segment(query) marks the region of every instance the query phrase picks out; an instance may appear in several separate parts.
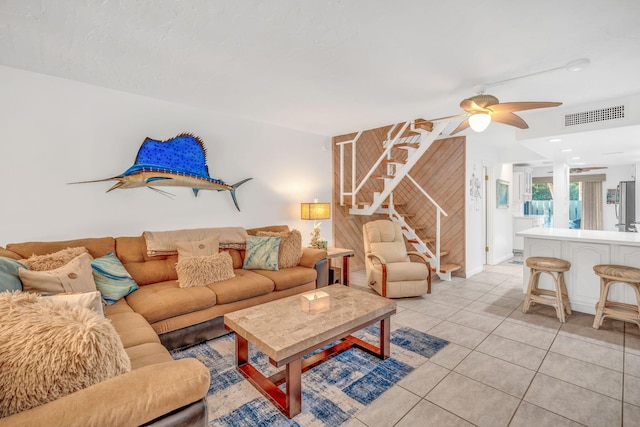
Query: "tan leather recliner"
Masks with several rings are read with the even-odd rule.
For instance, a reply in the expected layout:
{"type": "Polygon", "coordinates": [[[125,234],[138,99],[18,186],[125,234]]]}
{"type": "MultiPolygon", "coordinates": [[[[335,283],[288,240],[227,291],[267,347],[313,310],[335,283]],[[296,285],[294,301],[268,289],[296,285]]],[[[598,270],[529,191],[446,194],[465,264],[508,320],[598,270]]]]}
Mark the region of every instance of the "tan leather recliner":
{"type": "Polygon", "coordinates": [[[363,233],[367,282],[369,286],[382,296],[390,298],[413,297],[423,295],[431,292],[431,270],[428,260],[425,255],[412,251],[407,252],[405,242],[400,225],[389,220],[376,220],[363,225],[363,233]],[[415,258],[417,262],[411,262],[410,256],[415,258]]]}

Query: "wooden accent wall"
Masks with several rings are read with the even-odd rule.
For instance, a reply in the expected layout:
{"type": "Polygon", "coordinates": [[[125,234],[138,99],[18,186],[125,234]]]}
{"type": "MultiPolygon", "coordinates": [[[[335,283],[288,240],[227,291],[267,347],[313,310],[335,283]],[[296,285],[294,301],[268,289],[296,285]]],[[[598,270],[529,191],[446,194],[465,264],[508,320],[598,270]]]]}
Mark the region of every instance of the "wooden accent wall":
{"type": "MultiPolygon", "coordinates": [[[[441,249],[450,251],[449,255],[442,258],[442,263],[456,263],[463,267],[453,275],[464,276],[465,248],[465,137],[453,137],[435,141],[409,173],[433,198],[449,215],[441,218],[441,249]]],[[[336,143],[353,138],[354,134],[333,137],[332,151],[333,159],[333,223],[332,238],[335,246],[354,249],[355,255],[351,260],[350,266],[352,270],[364,269],[364,257],[362,227],[366,222],[377,219],[386,219],[387,215],[360,216],[348,214],[350,197],[345,198],[345,206],[340,206],[340,148],[336,143]]],[[[406,177],[394,191],[394,201],[398,211],[416,214],[407,220],[414,225],[426,225],[428,229],[420,233],[421,237],[435,234],[435,208],[417,188],[406,177]],[[398,206],[399,202],[407,205],[398,206]]],[[[382,142],[391,126],[365,131],[356,144],[356,183],[360,183],[366,174],[383,152],[382,142]]],[[[348,143],[345,147],[345,191],[349,192],[352,188],[351,177],[352,145],[348,143]]],[[[371,190],[382,187],[382,181],[370,180],[363,188],[371,190]]],[[[372,200],[370,193],[358,194],[358,201],[372,200]]],[[[397,159],[406,157],[406,151],[398,149],[397,159]]],[[[378,172],[382,174],[384,170],[381,165],[378,172]]]]}

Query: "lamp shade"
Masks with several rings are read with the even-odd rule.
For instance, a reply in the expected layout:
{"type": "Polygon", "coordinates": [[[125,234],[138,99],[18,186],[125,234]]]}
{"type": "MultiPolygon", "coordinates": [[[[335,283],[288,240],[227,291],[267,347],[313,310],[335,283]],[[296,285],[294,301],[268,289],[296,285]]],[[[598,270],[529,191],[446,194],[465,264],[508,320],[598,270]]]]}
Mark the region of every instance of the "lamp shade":
{"type": "Polygon", "coordinates": [[[301,203],[301,219],[308,220],[319,220],[330,219],[330,203],[301,203]]]}
{"type": "Polygon", "coordinates": [[[468,120],[470,126],[473,130],[477,132],[481,132],[485,130],[489,125],[491,121],[491,116],[487,113],[477,113],[470,116],[468,120]]]}

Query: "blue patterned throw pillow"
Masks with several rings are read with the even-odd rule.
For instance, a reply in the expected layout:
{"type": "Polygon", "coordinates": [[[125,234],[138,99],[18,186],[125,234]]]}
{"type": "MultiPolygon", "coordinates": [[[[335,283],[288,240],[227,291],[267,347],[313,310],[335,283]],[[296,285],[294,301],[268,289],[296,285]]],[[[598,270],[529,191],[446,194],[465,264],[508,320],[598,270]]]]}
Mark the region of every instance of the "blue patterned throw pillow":
{"type": "Polygon", "coordinates": [[[274,270],[278,270],[278,253],[281,237],[276,237],[248,236],[246,242],[246,249],[243,268],[248,270],[253,269],[274,270]]]}
{"type": "Polygon", "coordinates": [[[103,300],[109,305],[113,304],[122,298],[131,293],[139,288],[139,286],[126,270],[120,261],[112,252],[99,258],[92,260],[91,264],[97,289],[101,292],[103,300]]]}
{"type": "Polygon", "coordinates": [[[0,257],[0,292],[7,291],[22,290],[22,284],[19,277],[18,270],[20,268],[27,268],[26,266],[19,262],[10,258],[4,257],[0,257]]]}

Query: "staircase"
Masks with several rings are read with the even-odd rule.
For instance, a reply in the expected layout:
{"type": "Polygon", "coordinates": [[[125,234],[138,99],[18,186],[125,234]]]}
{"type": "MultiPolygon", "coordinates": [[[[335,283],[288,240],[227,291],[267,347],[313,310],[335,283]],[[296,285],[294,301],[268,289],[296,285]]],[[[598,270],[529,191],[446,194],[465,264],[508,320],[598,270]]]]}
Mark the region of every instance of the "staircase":
{"type": "Polygon", "coordinates": [[[353,139],[337,143],[340,149],[340,204],[344,206],[349,205],[349,214],[370,216],[376,214],[386,215],[393,221],[399,223],[408,242],[412,244],[416,251],[423,253],[429,258],[432,270],[443,280],[451,280],[451,273],[459,269],[459,265],[441,263],[441,258],[447,255],[448,251],[441,249],[440,234],[440,222],[442,215],[448,215],[422,187],[410,176],[409,172],[447,125],[448,121],[431,122],[421,119],[404,122],[393,125],[382,142],[383,152],[359,184],[356,187],[356,146],[363,132],[358,132],[353,139]],[[410,223],[412,214],[395,209],[403,204],[394,204],[393,192],[404,178],[408,178],[436,209],[436,228],[434,237],[425,237],[426,228],[410,223]],[[352,192],[345,191],[345,147],[350,144],[352,151],[351,180],[352,192]],[[379,181],[373,190],[362,188],[371,180],[379,181]],[[406,156],[397,156],[397,150],[406,150],[406,156]],[[350,199],[347,205],[346,198],[350,199]]]}

